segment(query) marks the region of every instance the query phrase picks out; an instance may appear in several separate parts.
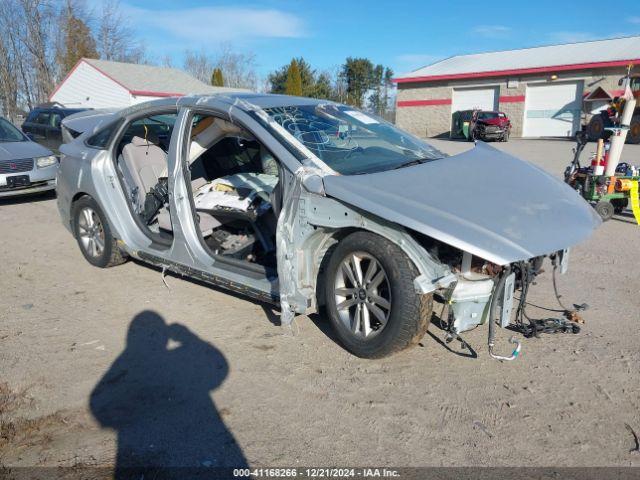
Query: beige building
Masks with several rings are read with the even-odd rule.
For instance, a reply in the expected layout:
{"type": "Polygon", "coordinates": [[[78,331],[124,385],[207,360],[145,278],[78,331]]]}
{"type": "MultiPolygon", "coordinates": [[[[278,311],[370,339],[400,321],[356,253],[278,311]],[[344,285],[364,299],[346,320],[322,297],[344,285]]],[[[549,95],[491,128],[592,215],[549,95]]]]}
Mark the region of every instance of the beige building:
{"type": "Polygon", "coordinates": [[[458,111],[476,109],[505,112],[512,119],[512,136],[533,137],[570,137],[594,114],[606,107],[608,100],[622,93],[618,82],[625,74],[629,64],[637,64],[636,70],[640,70],[640,36],[622,38],[452,57],[395,78],[398,87],[396,122],[398,126],[422,137],[446,136],[450,134],[453,114],[458,111]]]}

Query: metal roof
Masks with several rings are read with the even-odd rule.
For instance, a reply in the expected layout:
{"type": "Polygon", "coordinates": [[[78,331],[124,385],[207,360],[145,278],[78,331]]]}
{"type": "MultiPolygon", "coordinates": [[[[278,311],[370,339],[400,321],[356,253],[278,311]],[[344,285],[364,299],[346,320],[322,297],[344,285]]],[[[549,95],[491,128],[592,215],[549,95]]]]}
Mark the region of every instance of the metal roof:
{"type": "Polygon", "coordinates": [[[215,87],[204,83],[181,70],[165,67],[83,58],[82,60],[90,65],[128,90],[134,95],[151,96],[178,96],[188,94],[198,94],[237,91],[243,91],[243,89],[235,89],[223,87],[215,87]]]}
{"type": "Polygon", "coordinates": [[[465,55],[454,56],[405,74],[399,75],[394,80],[398,82],[433,81],[460,78],[468,78],[543,72],[548,71],[575,70],[619,66],[623,66],[632,61],[640,64],[640,36],[621,38],[511,50],[465,55]]]}

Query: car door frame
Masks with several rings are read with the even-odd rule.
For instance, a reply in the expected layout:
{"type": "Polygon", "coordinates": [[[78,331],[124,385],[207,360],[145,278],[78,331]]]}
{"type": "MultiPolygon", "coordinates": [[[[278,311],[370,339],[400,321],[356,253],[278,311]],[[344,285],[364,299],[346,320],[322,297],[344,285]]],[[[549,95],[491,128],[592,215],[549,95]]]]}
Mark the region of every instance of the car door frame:
{"type": "MultiPolygon", "coordinates": [[[[193,115],[198,114],[208,114],[230,122],[244,129],[251,134],[273,154],[278,164],[281,179],[292,178],[291,167],[300,168],[299,162],[258,123],[239,109],[230,109],[226,106],[212,106],[186,105],[180,108],[174,129],[168,158],[169,178],[169,204],[174,240],[171,250],[168,256],[172,263],[163,262],[162,266],[248,295],[261,300],[275,303],[279,302],[279,285],[278,276],[267,275],[265,271],[239,260],[227,259],[212,255],[203,244],[197,221],[187,162],[187,148],[190,144],[189,137],[193,115]]],[[[282,184],[284,198],[286,194],[287,181],[282,184]]],[[[158,259],[146,259],[158,264],[158,259]]]]}

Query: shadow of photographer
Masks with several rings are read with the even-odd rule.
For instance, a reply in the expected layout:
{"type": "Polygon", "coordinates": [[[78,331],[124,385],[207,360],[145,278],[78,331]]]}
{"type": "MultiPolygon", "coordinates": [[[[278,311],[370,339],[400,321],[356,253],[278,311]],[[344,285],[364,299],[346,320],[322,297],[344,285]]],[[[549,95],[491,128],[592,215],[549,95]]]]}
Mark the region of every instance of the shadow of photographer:
{"type": "Polygon", "coordinates": [[[228,363],[220,351],[212,345],[202,340],[181,324],[167,325],[161,316],[151,311],[143,311],[134,317],[128,331],[126,347],[92,391],[90,402],[91,411],[102,427],[117,431],[116,479],[139,477],[142,471],[154,470],[165,473],[174,469],[177,476],[183,476],[185,468],[193,469],[192,474],[222,467],[239,468],[248,466],[242,450],[226,427],[211,397],[211,392],[222,384],[229,371],[228,363]]]}

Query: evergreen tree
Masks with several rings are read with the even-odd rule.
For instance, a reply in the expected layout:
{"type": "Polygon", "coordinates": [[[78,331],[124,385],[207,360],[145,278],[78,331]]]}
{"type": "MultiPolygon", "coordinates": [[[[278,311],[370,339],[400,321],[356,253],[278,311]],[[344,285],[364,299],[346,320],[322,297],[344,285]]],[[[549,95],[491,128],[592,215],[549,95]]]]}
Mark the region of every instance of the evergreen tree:
{"type": "Polygon", "coordinates": [[[96,48],[96,43],[87,24],[74,13],[70,3],[67,6],[66,16],[63,29],[63,49],[59,54],[58,60],[62,72],[66,73],[70,71],[81,58],[98,58],[98,54],[96,48]]]}
{"type": "Polygon", "coordinates": [[[365,58],[356,58],[348,57],[345,63],[342,67],[341,75],[346,84],[347,92],[347,103],[362,109],[364,103],[365,97],[368,91],[375,86],[374,66],[370,60],[365,58]]]}
{"type": "Polygon", "coordinates": [[[290,65],[287,73],[287,77],[285,85],[285,93],[288,95],[298,96],[302,96],[302,80],[298,63],[294,58],[290,65]]]}
{"type": "Polygon", "coordinates": [[[211,84],[212,86],[223,87],[224,85],[224,79],[222,70],[220,68],[216,67],[213,71],[211,79],[211,84]]]}

